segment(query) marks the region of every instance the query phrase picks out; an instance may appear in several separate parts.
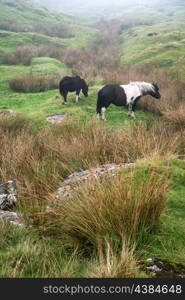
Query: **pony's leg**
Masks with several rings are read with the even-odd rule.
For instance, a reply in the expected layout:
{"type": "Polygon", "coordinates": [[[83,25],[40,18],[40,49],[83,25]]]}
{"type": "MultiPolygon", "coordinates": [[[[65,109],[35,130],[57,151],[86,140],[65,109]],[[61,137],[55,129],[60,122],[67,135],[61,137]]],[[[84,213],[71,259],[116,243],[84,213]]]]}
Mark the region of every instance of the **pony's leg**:
{"type": "Polygon", "coordinates": [[[67,93],[66,93],[61,96],[63,100],[62,105],[67,105],[67,93]]]}
{"type": "Polygon", "coordinates": [[[77,90],[76,93],[76,97],[75,102],[78,103],[80,98],[80,90],[77,90]]]}
{"type": "Polygon", "coordinates": [[[132,112],[132,103],[129,103],[128,108],[128,116],[131,116],[132,112]]]}
{"type": "Polygon", "coordinates": [[[75,102],[78,103],[79,101],[79,95],[76,94],[76,97],[75,102]]]}
{"type": "Polygon", "coordinates": [[[131,118],[132,116],[135,120],[136,119],[135,112],[136,107],[138,100],[139,102],[140,97],[136,98],[132,105],[131,118]]]}
{"type": "Polygon", "coordinates": [[[136,119],[134,111],[135,109],[132,108],[134,107],[133,103],[129,103],[129,109],[128,116],[132,117],[132,118],[136,119]]]}
{"type": "Polygon", "coordinates": [[[103,107],[101,109],[101,119],[105,121],[106,119],[105,115],[106,109],[107,108],[103,107]]]}
{"type": "Polygon", "coordinates": [[[136,112],[132,111],[130,116],[135,119],[136,119],[135,113],[136,112]]]}

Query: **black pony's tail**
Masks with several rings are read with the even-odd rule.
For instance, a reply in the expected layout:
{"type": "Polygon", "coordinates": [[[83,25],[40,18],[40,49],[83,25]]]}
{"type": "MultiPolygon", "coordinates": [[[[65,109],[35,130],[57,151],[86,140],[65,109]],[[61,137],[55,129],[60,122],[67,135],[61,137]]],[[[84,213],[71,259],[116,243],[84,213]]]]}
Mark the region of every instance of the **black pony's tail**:
{"type": "Polygon", "coordinates": [[[97,102],[97,106],[96,110],[97,114],[101,114],[101,110],[102,106],[101,104],[102,100],[101,102],[102,98],[101,91],[99,91],[98,94],[97,102]]]}
{"type": "Polygon", "coordinates": [[[61,92],[63,92],[62,87],[62,82],[60,80],[59,85],[59,90],[61,97],[63,93],[61,92]]]}

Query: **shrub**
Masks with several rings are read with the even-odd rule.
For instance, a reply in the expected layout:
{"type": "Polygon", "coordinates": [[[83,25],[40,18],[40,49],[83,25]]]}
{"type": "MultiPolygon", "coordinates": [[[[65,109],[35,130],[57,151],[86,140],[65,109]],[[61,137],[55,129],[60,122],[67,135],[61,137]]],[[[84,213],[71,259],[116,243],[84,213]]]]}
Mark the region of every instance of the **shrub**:
{"type": "Polygon", "coordinates": [[[27,32],[31,30],[31,27],[27,26],[29,25],[22,24],[16,21],[18,20],[15,19],[11,19],[11,21],[1,20],[0,21],[0,29],[3,30],[11,31],[16,32],[27,32]]]}
{"type": "Polygon", "coordinates": [[[30,74],[31,75],[25,75],[27,76],[13,78],[9,80],[9,87],[16,92],[31,93],[37,93],[42,92],[53,89],[57,89],[58,87],[59,78],[55,76],[38,76],[30,74]]]}
{"type": "Polygon", "coordinates": [[[63,49],[60,49],[62,48],[57,46],[51,45],[42,45],[38,47],[37,48],[37,56],[40,57],[49,57],[59,59],[61,58],[63,53],[63,49]]]}
{"type": "Polygon", "coordinates": [[[30,65],[33,58],[38,57],[49,57],[59,59],[61,59],[62,55],[62,53],[61,48],[51,45],[44,45],[36,47],[34,46],[28,45],[30,46],[24,45],[26,46],[19,47],[14,51],[6,53],[4,52],[2,56],[2,63],[4,64],[15,65],[19,64],[30,65]]]}
{"type": "Polygon", "coordinates": [[[53,37],[64,38],[69,38],[74,37],[74,35],[69,27],[64,24],[60,24],[62,23],[58,24],[54,24],[36,25],[33,30],[35,32],[36,32],[53,37]]]}
{"type": "Polygon", "coordinates": [[[15,65],[18,64],[30,65],[31,63],[32,58],[37,56],[37,51],[36,47],[30,46],[22,46],[24,47],[19,47],[14,51],[6,54],[4,57],[2,62],[5,64],[15,65]]]}

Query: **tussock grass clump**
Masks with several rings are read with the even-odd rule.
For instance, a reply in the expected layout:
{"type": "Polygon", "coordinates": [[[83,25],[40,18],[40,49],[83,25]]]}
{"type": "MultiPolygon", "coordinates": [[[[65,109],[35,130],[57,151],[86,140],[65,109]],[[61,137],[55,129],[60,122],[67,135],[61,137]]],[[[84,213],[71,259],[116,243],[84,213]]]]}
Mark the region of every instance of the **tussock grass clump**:
{"type": "Polygon", "coordinates": [[[166,205],[166,194],[169,183],[169,177],[166,173],[154,168],[135,168],[137,169],[124,171],[114,179],[107,179],[88,182],[85,186],[81,187],[75,192],[72,200],[63,201],[54,209],[53,222],[56,232],[58,226],[58,233],[66,241],[67,245],[78,246],[84,250],[88,251],[89,249],[98,251],[101,247],[105,248],[106,240],[111,241],[112,245],[121,247],[123,239],[129,241],[132,245],[142,238],[143,234],[153,229],[159,222],[162,213],[166,205]]]}
{"type": "Polygon", "coordinates": [[[9,80],[9,85],[12,90],[16,92],[29,93],[37,93],[42,92],[53,89],[57,89],[58,87],[59,78],[56,76],[41,76],[29,74],[30,75],[28,75],[21,77],[11,78],[13,79],[9,80]]]}

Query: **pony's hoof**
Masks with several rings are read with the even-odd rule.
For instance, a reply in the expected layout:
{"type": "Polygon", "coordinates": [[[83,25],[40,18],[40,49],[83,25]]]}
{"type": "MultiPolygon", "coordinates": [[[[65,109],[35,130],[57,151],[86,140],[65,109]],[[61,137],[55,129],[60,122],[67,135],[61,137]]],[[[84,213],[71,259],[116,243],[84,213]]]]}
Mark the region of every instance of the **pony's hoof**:
{"type": "Polygon", "coordinates": [[[67,105],[67,103],[65,102],[63,102],[62,105],[67,105]]]}

